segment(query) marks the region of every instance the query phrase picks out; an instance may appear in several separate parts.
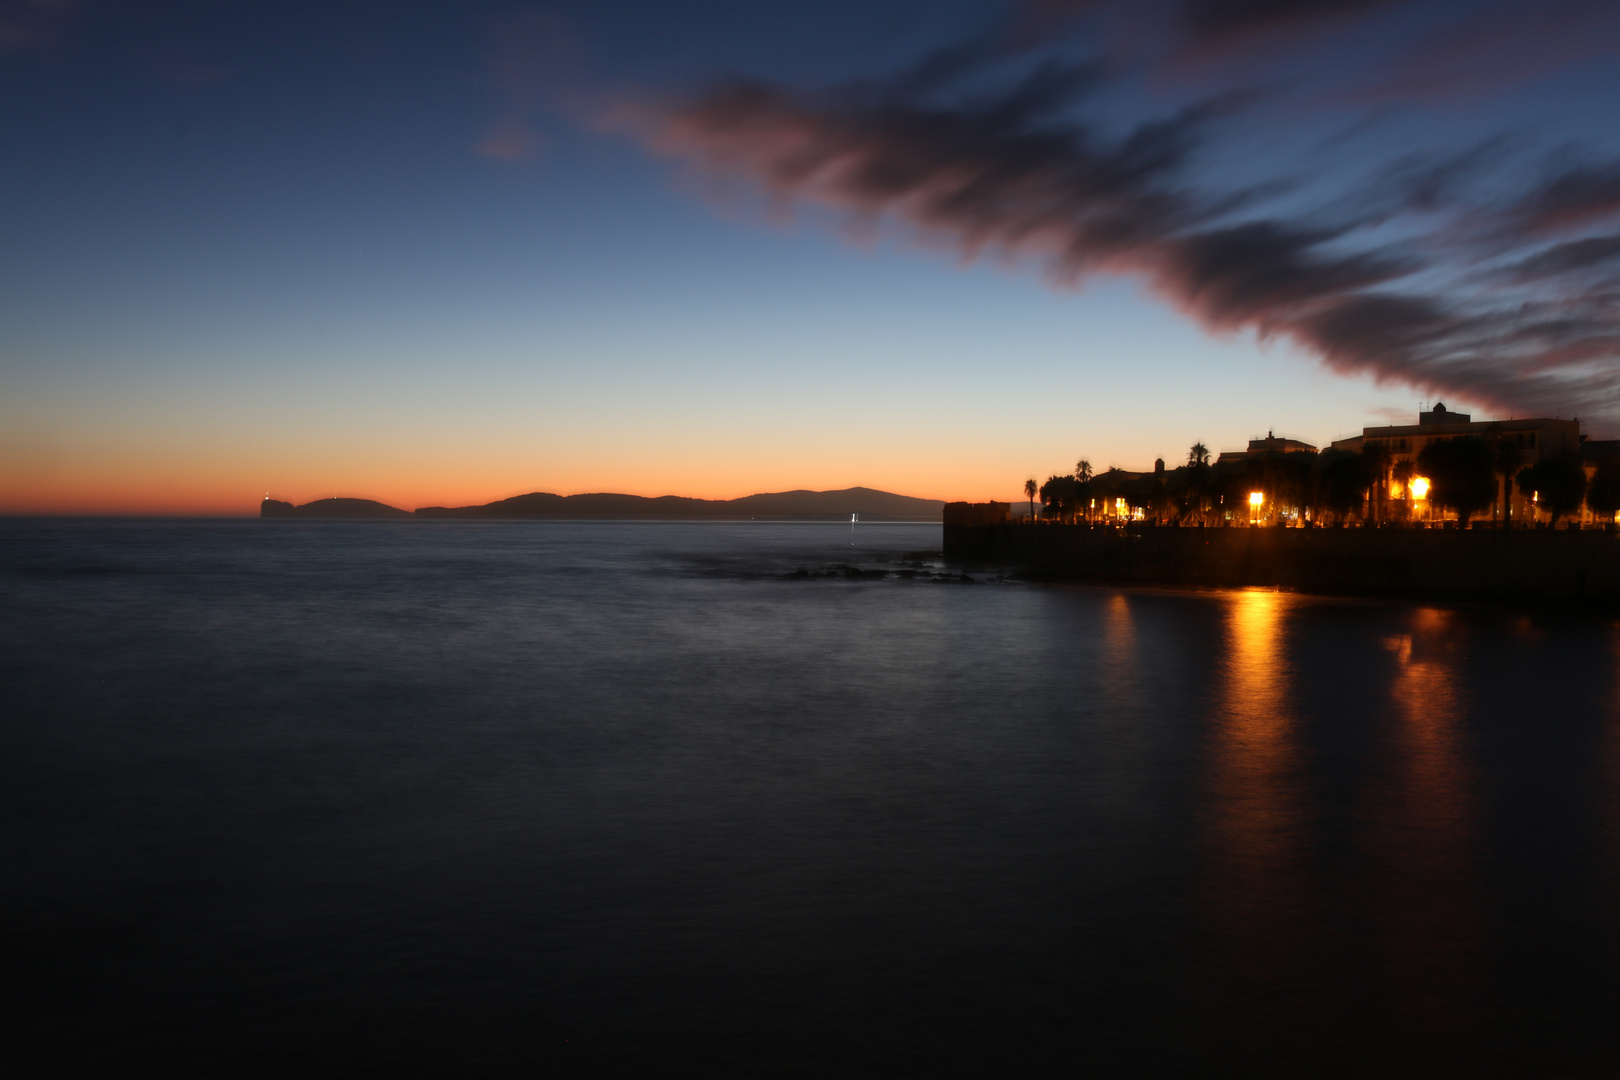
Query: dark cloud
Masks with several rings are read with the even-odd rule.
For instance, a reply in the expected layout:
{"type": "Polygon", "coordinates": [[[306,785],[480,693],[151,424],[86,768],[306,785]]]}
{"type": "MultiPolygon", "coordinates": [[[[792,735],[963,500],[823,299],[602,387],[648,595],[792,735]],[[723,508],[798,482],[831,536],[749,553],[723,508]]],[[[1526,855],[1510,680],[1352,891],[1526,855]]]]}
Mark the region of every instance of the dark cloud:
{"type": "Polygon", "coordinates": [[[1028,24],[1046,27],[1099,14],[1171,26],[1184,39],[1227,42],[1235,38],[1344,20],[1391,6],[1396,0],[1029,0],[1023,6],[1028,24]]]}
{"type": "Polygon", "coordinates": [[[1389,6],[1393,0],[1184,0],[1178,6],[1178,20],[1189,34],[1198,38],[1225,39],[1233,36],[1352,17],[1389,6]]]}
{"type": "Polygon", "coordinates": [[[1611,263],[1620,262],[1620,234],[1610,234],[1557,244],[1535,255],[1524,259],[1507,268],[1507,275],[1518,281],[1533,281],[1565,274],[1585,271],[1611,263]]]}
{"type": "Polygon", "coordinates": [[[1162,76],[1206,84],[1212,78],[1257,78],[1270,71],[1300,77],[1328,99],[1384,103],[1476,97],[1568,71],[1574,65],[1612,58],[1620,48],[1620,5],[1590,0],[1064,0],[1024,0],[1022,24],[1029,34],[1052,34],[1061,28],[1088,27],[1101,33],[1116,56],[1146,61],[1162,76]]]}
{"type": "Polygon", "coordinates": [[[1372,191],[1384,200],[1388,212],[1407,210],[1430,212],[1443,209],[1457,203],[1467,185],[1495,170],[1512,150],[1511,140],[1495,137],[1458,152],[1447,154],[1423,152],[1404,155],[1383,169],[1371,186],[1372,191]]]}
{"type": "Polygon", "coordinates": [[[1407,275],[1419,267],[1415,260],[1383,254],[1324,255],[1321,247],[1334,236],[1272,222],[1254,222],[1163,240],[1159,246],[1161,256],[1157,272],[1159,284],[1170,297],[1211,325],[1222,328],[1258,327],[1263,330],[1286,330],[1299,313],[1323,301],[1407,275]]]}
{"type": "Polygon", "coordinates": [[[1620,335],[1614,322],[1590,314],[1553,319],[1537,308],[1513,308],[1480,311],[1425,296],[1371,293],[1348,296],[1293,325],[1291,335],[1319,353],[1329,366],[1345,374],[1370,374],[1435,391],[1463,391],[1469,398],[1521,414],[1564,412],[1587,407],[1602,414],[1620,400],[1620,386],[1610,364],[1595,372],[1588,369],[1595,362],[1611,361],[1620,351],[1620,335]]]}
{"type": "Polygon", "coordinates": [[[1508,87],[1564,72],[1583,62],[1612,57],[1620,45],[1620,5],[1584,0],[1477,0],[1460,4],[1421,0],[1406,8],[1433,16],[1428,31],[1396,39],[1405,45],[1388,63],[1358,81],[1352,96],[1365,100],[1400,101],[1455,98],[1496,93],[1508,87]]]}
{"type": "Polygon", "coordinates": [[[1610,162],[1599,165],[1580,166],[1560,173],[1539,186],[1510,211],[1511,220],[1526,232],[1545,234],[1561,232],[1603,221],[1620,214],[1620,162],[1610,162]]]}
{"type": "MultiPolygon", "coordinates": [[[[1477,206],[1464,194],[1497,175],[1515,148],[1495,138],[1457,152],[1409,154],[1383,165],[1372,161],[1364,183],[1312,199],[1289,177],[1263,179],[1236,190],[1210,182],[1200,167],[1202,152],[1248,115],[1253,96],[1215,95],[1147,122],[1121,126],[1098,100],[1111,86],[1101,66],[1026,59],[1024,73],[986,91],[986,74],[1007,65],[1002,45],[947,50],[894,78],[813,92],[739,78],[640,115],[648,144],[709,174],[755,181],[775,206],[813,203],[865,222],[895,222],[971,258],[985,255],[1037,261],[1058,283],[1075,284],[1096,273],[1141,276],[1158,295],[1212,329],[1289,340],[1315,353],[1332,369],[1458,396],[1506,411],[1574,409],[1611,414],[1620,404],[1620,387],[1612,373],[1620,353],[1620,315],[1610,289],[1581,289],[1620,252],[1615,236],[1581,237],[1541,251],[1547,236],[1590,225],[1620,210],[1620,164],[1569,168],[1505,203],[1477,206]]],[[[1358,16],[1379,3],[1183,5],[1177,9],[1198,34],[1239,33],[1294,22],[1358,16]]]]}
{"type": "Polygon", "coordinates": [[[659,148],[722,171],[739,171],[762,182],[772,195],[810,200],[867,215],[893,213],[926,229],[943,231],[969,250],[998,246],[1014,253],[1040,252],[1070,272],[1082,273],[1161,234],[1168,225],[1193,223],[1194,204],[1176,195],[1171,181],[1188,157],[1198,128],[1212,107],[1203,106],[1135,129],[1110,142],[1085,126],[1061,121],[1045,122],[1063,94],[1075,92],[1075,81],[1050,77],[1036,92],[1028,81],[1003,95],[952,108],[904,103],[889,95],[800,95],[756,82],[734,81],[712,89],[696,101],[659,118],[652,137],[659,148]]]}

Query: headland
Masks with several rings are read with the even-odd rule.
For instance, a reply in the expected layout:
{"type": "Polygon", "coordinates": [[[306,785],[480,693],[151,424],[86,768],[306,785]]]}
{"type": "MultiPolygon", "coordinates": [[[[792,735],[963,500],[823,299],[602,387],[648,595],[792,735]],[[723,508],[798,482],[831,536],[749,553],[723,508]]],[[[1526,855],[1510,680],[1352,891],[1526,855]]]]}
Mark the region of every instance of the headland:
{"type": "Polygon", "coordinates": [[[799,490],[757,494],[730,500],[708,500],[674,496],[648,497],[616,493],[593,493],[570,495],[536,492],[477,506],[417,508],[413,512],[366,499],[324,499],[302,505],[266,498],[261,505],[261,518],[350,519],[677,521],[850,521],[852,514],[869,521],[941,522],[944,502],[907,496],[861,487],[830,491],[799,490]]]}

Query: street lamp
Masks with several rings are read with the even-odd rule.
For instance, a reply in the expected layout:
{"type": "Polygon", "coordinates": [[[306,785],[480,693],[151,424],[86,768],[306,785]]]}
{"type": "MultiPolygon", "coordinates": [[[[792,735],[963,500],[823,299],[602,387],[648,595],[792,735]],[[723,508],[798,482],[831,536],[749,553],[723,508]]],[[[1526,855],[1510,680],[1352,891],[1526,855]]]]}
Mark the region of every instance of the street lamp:
{"type": "Polygon", "coordinates": [[[1258,491],[1252,491],[1249,496],[1249,502],[1251,510],[1251,524],[1253,524],[1257,519],[1264,502],[1264,497],[1262,492],[1258,491]]]}

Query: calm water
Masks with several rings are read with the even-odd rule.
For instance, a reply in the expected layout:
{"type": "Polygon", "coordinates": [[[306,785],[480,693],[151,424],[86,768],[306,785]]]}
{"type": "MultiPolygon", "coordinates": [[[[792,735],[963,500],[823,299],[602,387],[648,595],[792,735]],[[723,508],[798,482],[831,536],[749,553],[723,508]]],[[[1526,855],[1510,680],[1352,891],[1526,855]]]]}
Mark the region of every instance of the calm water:
{"type": "Polygon", "coordinates": [[[179,1073],[369,1072],[805,1076],[1166,1074],[1599,1076],[1620,1073],[1620,627],[1598,616],[1318,600],[1262,591],[1196,595],[937,579],[938,527],[813,525],[44,522],[0,521],[0,865],[10,1074],[90,1075],[127,1062],[179,1073]]]}

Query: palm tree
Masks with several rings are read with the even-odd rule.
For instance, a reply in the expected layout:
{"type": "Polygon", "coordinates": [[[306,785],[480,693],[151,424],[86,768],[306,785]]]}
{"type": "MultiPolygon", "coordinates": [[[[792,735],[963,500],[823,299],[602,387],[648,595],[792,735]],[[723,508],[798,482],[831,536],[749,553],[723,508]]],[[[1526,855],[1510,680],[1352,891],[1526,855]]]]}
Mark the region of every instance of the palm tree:
{"type": "MultiPolygon", "coordinates": [[[[1082,487],[1083,492],[1087,490],[1093,477],[1092,466],[1088,459],[1081,458],[1076,464],[1075,479],[1082,487]]],[[[1091,517],[1090,499],[1088,497],[1085,509],[1087,522],[1090,523],[1091,517]]]]}
{"type": "Polygon", "coordinates": [[[1387,446],[1381,441],[1365,442],[1361,452],[1365,478],[1367,482],[1367,514],[1363,521],[1367,525],[1373,524],[1376,513],[1376,497],[1379,486],[1386,481],[1386,477],[1392,461],[1392,456],[1387,446]]]}
{"type": "Polygon", "coordinates": [[[1403,494],[1402,507],[1403,520],[1410,520],[1411,502],[1410,483],[1416,473],[1414,463],[1408,459],[1403,459],[1395,463],[1391,470],[1391,478],[1401,485],[1403,494]]]}
{"type": "Polygon", "coordinates": [[[1201,441],[1196,443],[1189,449],[1187,471],[1187,509],[1191,510],[1191,516],[1196,517],[1200,524],[1204,524],[1205,502],[1212,485],[1212,472],[1210,462],[1210,451],[1201,441]]]}
{"type": "Polygon", "coordinates": [[[1511,496],[1514,478],[1525,457],[1523,449],[1507,435],[1498,435],[1491,440],[1495,471],[1502,477],[1502,509],[1501,528],[1511,528],[1511,496]]]}
{"type": "Polygon", "coordinates": [[[1034,522],[1034,517],[1033,502],[1038,490],[1038,486],[1034,478],[1032,477],[1025,481],[1023,489],[1026,496],[1029,500],[1030,506],[1030,521],[1034,522]]]}

